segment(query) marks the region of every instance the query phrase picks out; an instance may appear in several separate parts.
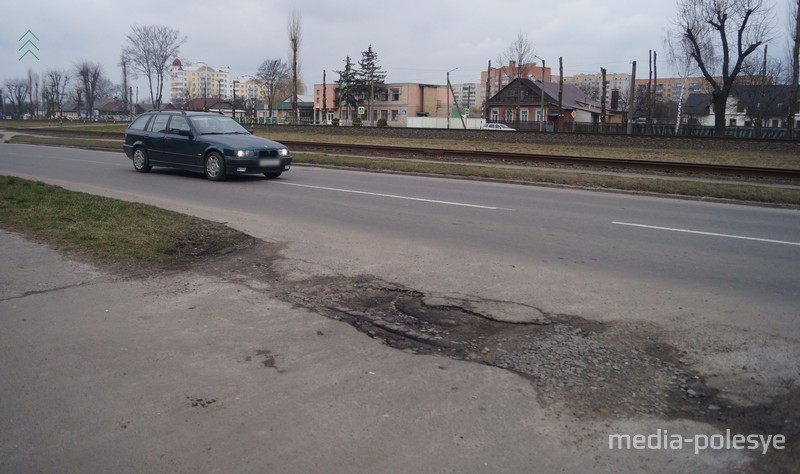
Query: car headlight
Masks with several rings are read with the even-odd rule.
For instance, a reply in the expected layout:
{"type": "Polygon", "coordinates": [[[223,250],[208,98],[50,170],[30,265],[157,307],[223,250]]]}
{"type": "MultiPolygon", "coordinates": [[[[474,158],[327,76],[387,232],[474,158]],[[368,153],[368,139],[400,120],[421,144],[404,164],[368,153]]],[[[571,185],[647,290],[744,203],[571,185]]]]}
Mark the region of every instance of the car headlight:
{"type": "Polygon", "coordinates": [[[278,154],[281,156],[288,156],[289,154],[289,152],[287,148],[281,148],[280,150],[279,148],[278,154]]]}
{"type": "Polygon", "coordinates": [[[235,156],[240,157],[251,157],[255,156],[255,152],[252,150],[239,150],[235,152],[235,156]]]}

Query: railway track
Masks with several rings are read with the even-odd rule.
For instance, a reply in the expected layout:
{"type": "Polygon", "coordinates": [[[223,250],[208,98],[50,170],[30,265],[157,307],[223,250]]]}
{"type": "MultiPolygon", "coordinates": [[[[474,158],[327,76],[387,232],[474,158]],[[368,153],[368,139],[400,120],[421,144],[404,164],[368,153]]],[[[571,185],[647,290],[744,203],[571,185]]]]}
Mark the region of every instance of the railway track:
{"type": "Polygon", "coordinates": [[[536,154],[424,148],[416,147],[386,146],[280,140],[284,144],[296,151],[329,153],[368,156],[392,156],[417,157],[445,160],[449,158],[476,161],[493,161],[511,163],[530,163],[568,167],[573,166],[605,169],[642,170],[671,173],[733,176],[779,180],[800,180],[800,169],[789,169],[672,162],[568,156],[536,154]]]}
{"type": "MultiPolygon", "coordinates": [[[[450,159],[477,162],[502,162],[506,163],[550,165],[560,167],[577,167],[607,170],[638,170],[671,174],[722,176],[755,179],[790,181],[800,181],[800,169],[756,167],[674,162],[553,155],[426,148],[422,147],[388,146],[285,140],[279,141],[295,151],[313,152],[363,156],[410,157],[446,161],[450,159]]],[[[21,133],[100,138],[122,138],[120,132],[78,131],[53,128],[39,129],[16,129],[8,126],[8,130],[17,130],[21,133]]]]}

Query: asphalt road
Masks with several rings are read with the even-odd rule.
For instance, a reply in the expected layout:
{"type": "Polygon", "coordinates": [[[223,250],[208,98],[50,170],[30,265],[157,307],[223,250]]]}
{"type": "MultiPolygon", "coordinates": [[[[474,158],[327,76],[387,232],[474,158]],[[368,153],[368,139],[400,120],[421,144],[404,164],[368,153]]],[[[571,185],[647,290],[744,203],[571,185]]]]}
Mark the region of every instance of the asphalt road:
{"type": "MultiPolygon", "coordinates": [[[[717,451],[695,456],[691,451],[614,451],[607,446],[610,433],[712,433],[740,425],[651,416],[590,418],[568,403],[539,405],[546,393],[524,378],[493,366],[397,351],[339,322],[307,312],[253,287],[202,274],[174,274],[125,281],[60,257],[53,251],[1,232],[4,273],[0,272],[2,379],[0,470],[23,471],[141,472],[209,471],[352,472],[642,472],[737,472],[766,460],[753,453],[717,451]]],[[[800,215],[797,211],[551,188],[296,167],[275,181],[253,176],[216,183],[188,173],[164,170],[139,175],[124,154],[0,143],[0,173],[47,181],[71,189],[151,204],[223,222],[264,240],[285,243],[276,271],[292,281],[315,275],[370,275],[436,296],[478,300],[497,307],[533,306],[546,313],[622,322],[617,327],[658,326],[656,342],[669,344],[685,367],[722,395],[726,408],[771,406],[782,426],[769,426],[768,433],[796,433],[795,393],[800,359],[800,215]]],[[[768,460],[790,472],[796,452],[786,449],[768,460]]],[[[623,398],[641,389],[635,382],[608,396],[623,398]]]]}
{"type": "Polygon", "coordinates": [[[730,325],[791,337],[800,337],[800,215],[799,211],[575,190],[297,167],[272,181],[257,176],[236,178],[222,183],[209,182],[199,175],[161,169],[145,174],[136,173],[124,154],[25,145],[1,144],[0,173],[36,178],[68,188],[148,203],[224,222],[262,239],[289,243],[286,253],[311,271],[345,274],[371,274],[433,294],[465,295],[530,304],[546,312],[600,319],[645,319],[661,323],[697,321],[730,325]]]}

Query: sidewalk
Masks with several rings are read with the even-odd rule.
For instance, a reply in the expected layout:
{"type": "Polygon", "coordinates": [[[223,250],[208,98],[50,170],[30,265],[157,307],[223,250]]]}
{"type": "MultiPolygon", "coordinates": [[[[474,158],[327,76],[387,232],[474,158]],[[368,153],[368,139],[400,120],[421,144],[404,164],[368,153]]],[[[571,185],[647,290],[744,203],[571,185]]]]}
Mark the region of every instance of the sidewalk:
{"type": "Polygon", "coordinates": [[[290,306],[264,294],[205,275],[192,274],[136,280],[122,278],[64,258],[48,248],[0,230],[0,450],[0,472],[417,472],[676,472],[680,471],[729,472],[746,460],[740,453],[710,452],[696,457],[692,452],[609,451],[609,432],[655,432],[655,427],[683,433],[712,431],[709,427],[688,422],[651,419],[588,424],[539,406],[532,384],[510,372],[478,364],[396,351],[344,324],[290,306]]]}

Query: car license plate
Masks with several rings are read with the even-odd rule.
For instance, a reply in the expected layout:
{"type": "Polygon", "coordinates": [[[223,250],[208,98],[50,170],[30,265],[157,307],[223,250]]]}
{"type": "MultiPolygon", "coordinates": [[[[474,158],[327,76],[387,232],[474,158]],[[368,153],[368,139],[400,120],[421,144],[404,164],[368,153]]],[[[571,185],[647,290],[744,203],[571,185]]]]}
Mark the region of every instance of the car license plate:
{"type": "Polygon", "coordinates": [[[281,164],[279,158],[263,158],[259,160],[259,166],[262,167],[277,167],[281,164]]]}

